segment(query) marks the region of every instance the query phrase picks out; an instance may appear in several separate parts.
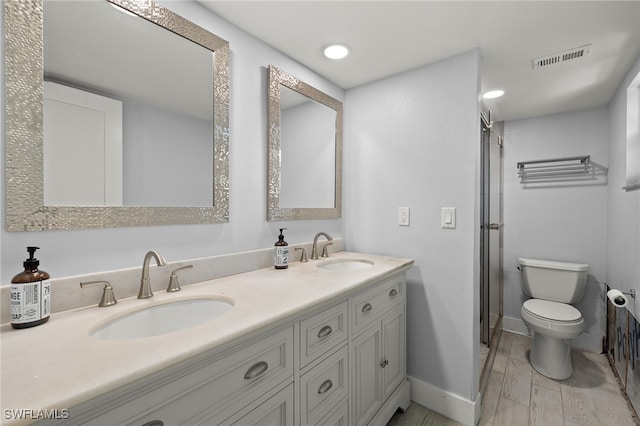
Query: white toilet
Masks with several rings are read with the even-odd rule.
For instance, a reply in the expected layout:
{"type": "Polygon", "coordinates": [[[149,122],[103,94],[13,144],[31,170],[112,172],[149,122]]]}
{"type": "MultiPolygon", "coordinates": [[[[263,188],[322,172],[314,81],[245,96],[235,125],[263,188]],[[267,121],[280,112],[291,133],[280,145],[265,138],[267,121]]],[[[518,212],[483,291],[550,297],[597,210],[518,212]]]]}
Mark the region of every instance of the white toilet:
{"type": "Polygon", "coordinates": [[[568,340],[576,337],[584,331],[584,321],[579,310],[570,305],[581,300],[585,292],[587,281],[588,265],[582,264],[523,258],[519,258],[523,292],[532,298],[525,301],[521,309],[521,316],[525,323],[533,333],[533,342],[529,357],[531,365],[541,374],[554,379],[561,380],[569,378],[572,372],[570,349],[568,340]]]}

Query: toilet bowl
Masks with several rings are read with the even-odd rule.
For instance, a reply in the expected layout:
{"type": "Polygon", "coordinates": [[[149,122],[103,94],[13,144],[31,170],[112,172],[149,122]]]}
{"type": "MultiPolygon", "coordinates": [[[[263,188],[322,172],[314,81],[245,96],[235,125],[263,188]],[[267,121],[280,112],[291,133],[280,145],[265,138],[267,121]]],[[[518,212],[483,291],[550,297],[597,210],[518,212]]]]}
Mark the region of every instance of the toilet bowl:
{"type": "Polygon", "coordinates": [[[558,380],[568,379],[572,374],[570,347],[568,340],[579,336],[584,330],[584,321],[580,312],[571,305],[539,299],[528,299],[521,308],[521,317],[534,336],[532,347],[529,356],[530,363],[538,372],[548,377],[558,380]]]}
{"type": "Polygon", "coordinates": [[[530,363],[540,373],[555,380],[563,380],[571,377],[572,369],[569,340],[578,336],[584,331],[585,325],[580,311],[570,304],[581,301],[586,288],[588,265],[554,261],[519,258],[523,292],[532,298],[525,301],[521,309],[521,317],[533,335],[533,342],[529,357],[530,363]]]}

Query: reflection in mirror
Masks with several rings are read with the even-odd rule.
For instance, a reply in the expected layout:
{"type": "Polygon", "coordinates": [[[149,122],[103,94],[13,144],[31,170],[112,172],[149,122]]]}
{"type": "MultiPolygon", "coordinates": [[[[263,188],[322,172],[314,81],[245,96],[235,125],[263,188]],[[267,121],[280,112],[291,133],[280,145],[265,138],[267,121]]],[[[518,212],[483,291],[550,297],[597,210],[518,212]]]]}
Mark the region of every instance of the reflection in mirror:
{"type": "Polygon", "coordinates": [[[7,172],[6,225],[8,231],[93,228],[174,224],[228,222],[228,137],[229,57],[228,42],[149,0],[113,0],[88,2],[25,0],[5,3],[6,157],[7,172]]]}
{"type": "Polygon", "coordinates": [[[267,215],[268,220],[326,219],[341,217],[342,103],[275,67],[269,66],[269,128],[268,155],[269,191],[267,215]]]}
{"type": "Polygon", "coordinates": [[[155,24],[127,13],[123,9],[105,1],[44,1],[44,201],[48,205],[213,206],[213,122],[213,63],[210,51],[155,24]],[[119,108],[119,113],[107,113],[119,108]],[[110,132],[113,139],[106,139],[110,132]]]}
{"type": "Polygon", "coordinates": [[[336,111],[283,85],[280,85],[281,137],[281,169],[280,208],[333,208],[335,201],[335,133],[336,111]]]}

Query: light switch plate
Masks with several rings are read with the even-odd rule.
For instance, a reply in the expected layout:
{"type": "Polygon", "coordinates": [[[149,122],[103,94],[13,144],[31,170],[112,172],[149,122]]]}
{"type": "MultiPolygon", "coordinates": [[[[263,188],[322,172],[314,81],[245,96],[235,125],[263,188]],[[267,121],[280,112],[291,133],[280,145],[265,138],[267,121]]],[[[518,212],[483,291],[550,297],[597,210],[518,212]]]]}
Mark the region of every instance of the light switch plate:
{"type": "Polygon", "coordinates": [[[409,226],[410,224],[410,208],[408,207],[398,207],[398,225],[401,226],[409,226]]]}
{"type": "Polygon", "coordinates": [[[454,229],[456,228],[456,207],[442,207],[441,212],[441,228],[454,229]]]}

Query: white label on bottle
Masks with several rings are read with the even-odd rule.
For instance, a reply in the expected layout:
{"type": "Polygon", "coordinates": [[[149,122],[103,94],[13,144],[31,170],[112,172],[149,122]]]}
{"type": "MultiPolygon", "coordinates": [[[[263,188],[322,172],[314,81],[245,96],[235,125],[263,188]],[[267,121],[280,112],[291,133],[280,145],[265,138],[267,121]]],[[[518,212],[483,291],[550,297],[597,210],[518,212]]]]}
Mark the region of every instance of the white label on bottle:
{"type": "Polygon", "coordinates": [[[50,281],[39,281],[35,282],[22,284],[12,284],[10,291],[10,304],[11,322],[17,324],[33,322],[50,316],[50,289],[51,291],[50,281]]]}
{"type": "Polygon", "coordinates": [[[275,266],[286,266],[288,263],[288,246],[276,246],[275,253],[275,258],[274,262],[275,266]]]}

